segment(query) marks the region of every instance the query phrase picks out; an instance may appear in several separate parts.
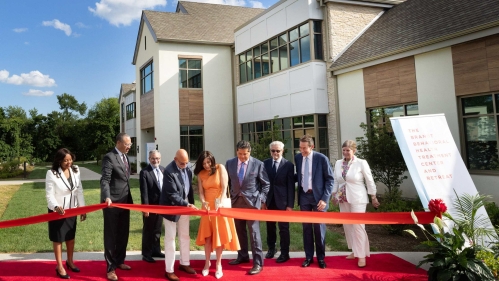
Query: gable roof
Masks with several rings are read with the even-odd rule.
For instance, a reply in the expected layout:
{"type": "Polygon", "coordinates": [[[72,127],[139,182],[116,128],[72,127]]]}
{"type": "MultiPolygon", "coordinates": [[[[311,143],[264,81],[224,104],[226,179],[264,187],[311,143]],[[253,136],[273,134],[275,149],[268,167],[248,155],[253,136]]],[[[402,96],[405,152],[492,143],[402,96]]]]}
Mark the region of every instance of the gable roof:
{"type": "Polygon", "coordinates": [[[121,98],[126,95],[130,92],[135,91],[135,82],[131,84],[123,83],[121,85],[120,92],[119,94],[118,101],[121,102],[121,98]]]}
{"type": "Polygon", "coordinates": [[[145,22],[150,27],[156,42],[176,42],[231,45],[234,43],[234,32],[235,28],[261,13],[264,9],[225,5],[179,1],[175,13],[143,10],[133,61],[135,65],[139,42],[141,38],[140,34],[145,22]]]}
{"type": "Polygon", "coordinates": [[[397,5],[386,12],[375,22],[346,50],[333,63],[329,70],[333,71],[353,66],[440,42],[490,28],[499,26],[499,2],[495,0],[409,0],[397,5]]]}

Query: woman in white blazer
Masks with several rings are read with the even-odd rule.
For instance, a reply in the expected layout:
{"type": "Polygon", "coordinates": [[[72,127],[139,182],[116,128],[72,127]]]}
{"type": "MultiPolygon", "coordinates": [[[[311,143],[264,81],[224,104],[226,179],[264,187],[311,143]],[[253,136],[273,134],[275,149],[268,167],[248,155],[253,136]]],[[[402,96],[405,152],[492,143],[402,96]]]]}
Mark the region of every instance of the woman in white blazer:
{"type": "MultiPolygon", "coordinates": [[[[46,178],[46,197],[48,205],[48,213],[55,212],[61,215],[65,214],[64,210],[78,207],[85,206],[82,185],[79,172],[78,167],[72,165],[75,157],[68,149],[62,148],[56,152],[51,169],[47,171],[46,178]]],[[[77,221],[75,216],[48,222],[49,234],[49,238],[53,243],[53,249],[57,264],[56,271],[57,276],[63,279],[68,279],[70,278],[63,266],[62,261],[62,242],[66,242],[67,254],[66,267],[73,272],[80,272],[79,268],[75,266],[73,261],[74,243],[77,221]]],[[[83,222],[86,218],[86,214],[82,214],[79,219],[83,222]]]]}
{"type": "MultiPolygon", "coordinates": [[[[356,151],[356,143],[352,140],[346,140],[342,146],[342,153],[344,158],[337,161],[334,168],[333,200],[339,201],[340,212],[365,213],[367,204],[369,203],[368,194],[371,196],[372,204],[376,208],[380,205],[376,197],[376,186],[373,179],[370,168],[366,160],[356,158],[354,155],[356,151]],[[367,186],[367,191],[364,183],[365,182],[367,186]]],[[[358,258],[358,267],[366,267],[366,257],[370,257],[369,243],[364,224],[344,224],[345,235],[349,249],[352,249],[352,253],[346,259],[353,259],[358,258]]]]}

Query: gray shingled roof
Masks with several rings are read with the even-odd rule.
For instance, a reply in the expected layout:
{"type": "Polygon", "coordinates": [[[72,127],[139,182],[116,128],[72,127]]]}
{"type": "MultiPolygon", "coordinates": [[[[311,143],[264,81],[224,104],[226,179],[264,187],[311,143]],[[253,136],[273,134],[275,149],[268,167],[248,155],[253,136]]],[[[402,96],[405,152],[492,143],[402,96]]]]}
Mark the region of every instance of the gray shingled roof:
{"type": "Polygon", "coordinates": [[[330,70],[337,70],[418,48],[493,27],[499,26],[499,0],[409,0],[396,6],[387,11],[352,44],[332,65],[330,70]]]}
{"type": "Polygon", "coordinates": [[[135,83],[131,84],[122,83],[121,86],[121,91],[120,93],[126,94],[131,91],[134,90],[135,90],[135,83]]]}
{"type": "Polygon", "coordinates": [[[177,13],[173,13],[152,11],[144,11],[144,15],[149,22],[155,34],[158,41],[181,41],[206,43],[225,44],[229,45],[234,43],[234,32],[235,28],[264,11],[264,9],[260,9],[244,7],[225,5],[179,1],[177,11],[177,13]]]}

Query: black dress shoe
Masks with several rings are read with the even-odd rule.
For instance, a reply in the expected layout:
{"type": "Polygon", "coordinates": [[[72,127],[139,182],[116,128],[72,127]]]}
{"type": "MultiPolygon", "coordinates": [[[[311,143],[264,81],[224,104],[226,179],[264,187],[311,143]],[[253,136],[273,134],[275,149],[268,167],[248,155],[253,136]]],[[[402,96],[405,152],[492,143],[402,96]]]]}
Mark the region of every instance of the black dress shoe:
{"type": "Polygon", "coordinates": [[[276,253],[275,247],[274,249],[269,249],[267,253],[266,254],[265,258],[269,259],[273,258],[276,253]]]}
{"type": "Polygon", "coordinates": [[[318,264],[321,269],[325,269],[326,268],[326,264],[324,260],[318,260],[318,264]]]}
{"type": "Polygon", "coordinates": [[[249,275],[255,275],[259,273],[263,270],[263,269],[264,268],[259,265],[254,265],[248,272],[249,275]]]}
{"type": "Polygon", "coordinates": [[[143,255],[142,260],[149,263],[154,263],[156,262],[152,257],[144,256],[143,255]]]}
{"type": "Polygon", "coordinates": [[[74,267],[69,266],[68,262],[66,260],[66,267],[70,270],[74,272],[80,272],[80,269],[73,264],[74,267]]]}
{"type": "Polygon", "coordinates": [[[249,263],[249,259],[238,259],[240,258],[229,261],[229,264],[232,265],[237,265],[243,263],[249,263]]]}
{"type": "Polygon", "coordinates": [[[60,274],[57,268],[55,269],[56,273],[56,274],[59,278],[64,279],[70,279],[70,277],[66,272],[66,275],[64,275],[60,274]]]}
{"type": "Polygon", "coordinates": [[[165,258],[165,254],[164,254],[160,252],[158,253],[153,253],[151,257],[164,258],[165,258]]]}
{"type": "Polygon", "coordinates": [[[301,266],[303,267],[307,267],[310,266],[311,263],[313,263],[313,259],[305,259],[302,264],[301,266]]]}
{"type": "Polygon", "coordinates": [[[289,254],[283,254],[281,253],[279,257],[276,259],[276,263],[282,263],[288,261],[290,258],[289,254]]]}

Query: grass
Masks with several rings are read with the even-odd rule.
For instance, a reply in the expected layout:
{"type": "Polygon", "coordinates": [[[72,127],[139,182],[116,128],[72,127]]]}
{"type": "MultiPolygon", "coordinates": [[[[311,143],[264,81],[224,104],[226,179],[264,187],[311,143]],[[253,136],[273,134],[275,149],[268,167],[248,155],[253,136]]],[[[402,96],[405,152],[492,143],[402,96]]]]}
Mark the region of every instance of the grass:
{"type": "Polygon", "coordinates": [[[28,179],[45,179],[46,177],[47,170],[50,169],[49,167],[45,166],[35,166],[32,171],[28,174],[28,179]]]}
{"type": "Polygon", "coordinates": [[[17,192],[20,187],[20,185],[0,185],[0,218],[1,218],[11,199],[13,195],[17,192]]]}
{"type": "MultiPolygon", "coordinates": [[[[8,220],[42,214],[47,212],[44,183],[30,183],[21,185],[17,192],[12,188],[4,188],[0,185],[0,195],[2,199],[8,197],[10,193],[13,198],[0,201],[0,220],[8,220]],[[5,212],[1,215],[3,208],[5,212]]],[[[0,229],[0,252],[8,253],[41,252],[52,252],[52,244],[48,238],[48,227],[46,222],[32,225],[0,229]]],[[[78,222],[78,227],[76,235],[75,251],[103,251],[103,218],[101,210],[87,214],[87,220],[83,222],[78,222]]],[[[142,214],[131,210],[129,243],[126,250],[141,250],[142,214]]],[[[84,194],[87,205],[97,204],[100,200],[100,186],[99,181],[83,181],[84,194]]],[[[326,250],[331,251],[347,251],[345,238],[339,234],[328,231],[326,237],[326,250]]],[[[290,227],[291,239],[290,251],[303,251],[302,228],[301,223],[291,223],[290,227]]],[[[202,246],[195,245],[200,218],[192,215],[190,226],[191,250],[203,250],[202,246]]],[[[140,196],[139,183],[137,179],[131,179],[131,191],[136,204],[140,204],[140,196]]],[[[260,222],[263,249],[267,250],[266,239],[266,222],[260,222]]],[[[196,194],[196,206],[201,206],[196,194]]],[[[276,245],[279,249],[279,240],[276,245]]]]}

